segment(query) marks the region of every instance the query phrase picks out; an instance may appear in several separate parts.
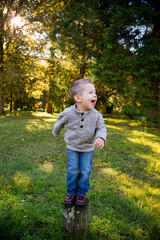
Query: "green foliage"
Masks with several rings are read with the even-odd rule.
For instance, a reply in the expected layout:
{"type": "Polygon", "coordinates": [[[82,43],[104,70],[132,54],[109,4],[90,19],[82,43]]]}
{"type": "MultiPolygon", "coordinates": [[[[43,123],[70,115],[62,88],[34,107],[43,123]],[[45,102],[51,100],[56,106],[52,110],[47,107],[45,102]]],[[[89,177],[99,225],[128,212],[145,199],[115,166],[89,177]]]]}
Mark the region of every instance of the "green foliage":
{"type": "Polygon", "coordinates": [[[159,61],[160,59],[159,54],[160,50],[159,43],[154,39],[148,39],[144,41],[144,45],[140,48],[138,53],[135,59],[136,68],[135,71],[135,75],[136,77],[134,83],[136,87],[135,92],[136,97],[140,104],[143,106],[145,115],[147,115],[145,111],[148,111],[148,117],[152,118],[159,115],[159,110],[158,112],[159,106],[159,78],[160,80],[159,71],[159,61]]]}
{"type": "Polygon", "coordinates": [[[145,117],[139,117],[138,120],[140,122],[140,126],[141,125],[148,127],[155,127],[159,128],[160,122],[160,116],[156,116],[151,118],[145,117]]]}
{"type": "Polygon", "coordinates": [[[97,21],[96,13],[96,9],[98,5],[98,1],[83,1],[79,2],[75,1],[69,1],[64,4],[63,2],[59,3],[57,12],[58,18],[56,16],[56,11],[54,17],[54,26],[52,31],[51,38],[53,42],[55,48],[59,49],[64,55],[70,58],[73,62],[78,71],[78,78],[81,78],[87,75],[89,63],[92,61],[96,47],[96,41],[98,42],[101,37],[101,27],[102,29],[101,23],[97,21]]]}
{"type": "MultiPolygon", "coordinates": [[[[54,24],[51,36],[53,43],[54,49],[59,49],[64,56],[74,61],[74,64],[79,72],[81,77],[91,75],[95,82],[96,86],[101,85],[101,91],[99,91],[99,101],[98,106],[103,112],[107,112],[107,104],[112,97],[112,103],[117,109],[117,99],[121,97],[123,105],[119,106],[119,111],[125,105],[132,105],[135,110],[134,114],[139,111],[139,106],[141,106],[141,111],[143,115],[147,115],[151,118],[158,115],[159,87],[159,76],[157,71],[159,68],[159,59],[158,55],[159,49],[159,34],[157,22],[159,6],[155,3],[138,1],[126,2],[128,1],[114,1],[111,3],[104,1],[84,1],[78,2],[70,1],[63,5],[63,1],[58,4],[57,13],[59,17],[56,19],[56,12],[53,20],[54,24]],[[79,10],[81,8],[81,14],[79,10]]],[[[61,71],[65,71],[62,67],[61,71]]]]}
{"type": "Polygon", "coordinates": [[[1,17],[0,26],[0,80],[4,80],[0,82],[0,113],[3,109],[5,104],[6,107],[9,101],[10,104],[10,109],[25,108],[31,108],[31,105],[33,105],[33,98],[34,98],[32,89],[35,83],[39,77],[38,66],[37,68],[38,63],[35,59],[39,58],[42,53],[44,54],[43,50],[46,43],[46,40],[44,32],[45,27],[42,28],[42,25],[40,21],[40,14],[39,14],[42,3],[41,1],[17,1],[1,1],[0,6],[0,19],[1,17]],[[14,22],[14,18],[19,17],[19,22],[14,22]],[[41,34],[44,34],[42,39],[41,34]],[[37,34],[40,38],[38,40],[37,34]],[[20,19],[22,22],[21,24],[20,19]]]}
{"type": "Polygon", "coordinates": [[[102,2],[102,8],[99,9],[101,14],[106,13],[105,17],[101,18],[102,22],[106,26],[102,32],[101,40],[99,43],[100,53],[93,64],[92,72],[98,80],[101,79],[103,85],[107,85],[114,96],[115,91],[123,96],[126,103],[125,109],[129,103],[135,111],[139,111],[139,107],[141,104],[141,112],[145,115],[151,118],[158,115],[159,103],[159,75],[158,71],[159,67],[159,26],[157,22],[159,18],[159,6],[156,2],[144,1],[139,2],[135,1],[130,2],[124,1],[115,1],[109,5],[102,2]],[[136,98],[136,104],[134,103],[136,98]]]}
{"type": "Polygon", "coordinates": [[[134,0],[130,2],[121,0],[109,1],[88,0],[74,1],[20,1],[2,1],[0,11],[0,15],[2,20],[0,24],[0,57],[1,61],[0,70],[0,113],[3,109],[3,99],[6,107],[10,104],[10,109],[25,108],[47,108],[48,112],[56,111],[60,111],[71,104],[69,93],[70,85],[77,79],[84,77],[89,77],[93,79],[96,86],[99,99],[97,106],[100,111],[104,113],[111,113],[112,111],[121,111],[131,117],[136,116],[140,114],[145,117],[151,119],[158,118],[159,114],[159,81],[160,77],[159,70],[160,69],[159,62],[160,51],[159,42],[160,37],[159,20],[160,7],[157,1],[140,1],[134,0]],[[25,18],[25,27],[13,26],[10,21],[12,17],[18,15],[25,18]],[[46,65],[42,65],[38,60],[42,60],[47,58],[46,65]],[[44,46],[50,47],[51,56],[49,55],[44,46]]]}
{"type": "MultiPolygon", "coordinates": [[[[64,238],[63,227],[63,216],[62,203],[66,194],[67,156],[66,147],[63,139],[64,129],[58,138],[54,137],[51,132],[54,124],[59,114],[50,115],[43,112],[29,112],[15,111],[14,113],[6,112],[6,116],[0,116],[0,140],[3,144],[0,145],[1,158],[0,167],[0,239],[17,239],[21,240],[30,239],[40,240],[44,239],[53,240],[61,240],[64,238]]],[[[93,161],[93,167],[90,182],[90,188],[87,196],[90,201],[90,219],[88,240],[109,239],[120,240],[124,239],[131,240],[158,240],[160,233],[160,209],[159,205],[160,201],[159,174],[160,168],[159,161],[160,157],[159,152],[159,145],[160,135],[158,129],[146,128],[137,125],[136,121],[107,117],[106,121],[108,133],[108,137],[106,145],[102,150],[95,150],[93,161]]]]}
{"type": "Polygon", "coordinates": [[[122,109],[122,113],[131,118],[138,117],[140,114],[137,109],[133,106],[131,105],[127,105],[129,106],[124,106],[122,109]]]}
{"type": "Polygon", "coordinates": [[[4,61],[3,70],[5,78],[5,89],[6,87],[5,96],[5,103],[10,104],[10,109],[14,108],[15,109],[19,108],[23,109],[24,107],[31,108],[33,105],[33,100],[34,102],[33,96],[30,96],[30,89],[32,88],[33,84],[35,81],[31,72],[34,71],[33,58],[31,57],[27,53],[29,50],[29,43],[24,41],[24,36],[21,36],[21,41],[23,41],[23,48],[22,50],[20,39],[20,32],[18,31],[10,43],[10,45],[5,49],[4,54],[4,61]]]}

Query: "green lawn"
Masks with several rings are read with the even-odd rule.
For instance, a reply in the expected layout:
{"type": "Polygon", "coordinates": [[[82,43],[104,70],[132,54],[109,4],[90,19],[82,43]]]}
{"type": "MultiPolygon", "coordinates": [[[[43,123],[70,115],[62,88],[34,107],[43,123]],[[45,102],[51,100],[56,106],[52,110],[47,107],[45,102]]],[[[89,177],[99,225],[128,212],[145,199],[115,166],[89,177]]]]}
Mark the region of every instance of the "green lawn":
{"type": "MultiPolygon", "coordinates": [[[[62,203],[66,193],[66,173],[67,157],[65,144],[63,138],[64,129],[59,137],[55,138],[51,133],[58,114],[50,115],[39,112],[18,112],[14,113],[9,113],[0,117],[0,239],[31,240],[29,239],[40,240],[63,239],[62,203]]],[[[108,138],[106,146],[101,150],[95,150],[93,161],[93,168],[90,183],[90,189],[87,196],[90,201],[90,217],[89,234],[88,239],[92,240],[96,239],[123,240],[156,240],[160,239],[160,142],[160,131],[157,129],[149,129],[138,126],[134,121],[125,120],[108,117],[105,118],[108,132],[108,138]]]]}

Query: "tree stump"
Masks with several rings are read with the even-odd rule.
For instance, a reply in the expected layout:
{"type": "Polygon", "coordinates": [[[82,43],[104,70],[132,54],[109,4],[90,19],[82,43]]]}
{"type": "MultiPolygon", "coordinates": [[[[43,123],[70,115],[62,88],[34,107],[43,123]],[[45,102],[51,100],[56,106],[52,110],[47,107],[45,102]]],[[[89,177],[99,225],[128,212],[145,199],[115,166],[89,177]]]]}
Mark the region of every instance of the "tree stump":
{"type": "Polygon", "coordinates": [[[86,239],[87,237],[88,230],[89,226],[89,201],[90,200],[86,199],[86,205],[82,206],[71,205],[67,205],[63,204],[63,221],[64,231],[66,235],[66,239],[68,240],[81,239],[86,239]]]}

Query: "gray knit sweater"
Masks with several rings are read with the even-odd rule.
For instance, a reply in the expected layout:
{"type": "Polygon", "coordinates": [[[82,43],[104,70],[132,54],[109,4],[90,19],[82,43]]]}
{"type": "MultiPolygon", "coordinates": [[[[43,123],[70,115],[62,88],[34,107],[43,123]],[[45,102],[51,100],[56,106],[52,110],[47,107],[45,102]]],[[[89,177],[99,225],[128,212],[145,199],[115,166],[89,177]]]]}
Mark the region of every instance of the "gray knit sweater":
{"type": "Polygon", "coordinates": [[[66,144],[68,149],[75,151],[84,152],[88,152],[94,150],[94,142],[97,137],[101,137],[102,138],[106,141],[106,126],[104,122],[104,120],[102,116],[98,111],[94,109],[89,111],[83,112],[81,112],[77,110],[75,105],[71,105],[73,106],[67,108],[62,112],[61,112],[59,116],[52,132],[55,136],[59,135],[60,132],[63,127],[67,128],[66,129],[64,137],[66,144]]]}

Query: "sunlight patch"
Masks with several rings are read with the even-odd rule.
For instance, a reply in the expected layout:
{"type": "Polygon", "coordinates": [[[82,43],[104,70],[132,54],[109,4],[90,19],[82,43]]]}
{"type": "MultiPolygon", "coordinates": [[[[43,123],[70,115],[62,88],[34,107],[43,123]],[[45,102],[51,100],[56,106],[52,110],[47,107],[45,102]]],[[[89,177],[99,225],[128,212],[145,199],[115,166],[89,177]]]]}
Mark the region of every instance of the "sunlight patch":
{"type": "Polygon", "coordinates": [[[104,118],[104,120],[105,120],[112,123],[112,122],[117,123],[127,123],[129,121],[127,120],[119,119],[115,118],[115,119],[108,118],[104,118]]]}
{"type": "Polygon", "coordinates": [[[53,165],[49,162],[44,162],[40,167],[40,169],[46,171],[46,172],[50,172],[54,169],[53,165]]]}
{"type": "MultiPolygon", "coordinates": [[[[127,174],[123,173],[111,168],[104,168],[100,170],[102,171],[101,172],[109,176],[110,177],[110,181],[118,183],[119,187],[118,185],[117,191],[119,191],[129,198],[137,198],[148,197],[146,198],[151,200],[152,196],[151,195],[153,194],[159,196],[160,194],[160,189],[153,187],[149,184],[148,183],[144,184],[145,183],[141,180],[140,179],[136,180],[128,176],[127,174]]],[[[158,204],[159,203],[155,200],[157,199],[152,199],[152,203],[154,200],[154,204],[158,204]]]]}
{"type": "Polygon", "coordinates": [[[128,140],[134,143],[142,144],[146,146],[150,147],[153,152],[160,153],[160,144],[158,142],[154,142],[148,139],[142,137],[138,138],[137,137],[135,138],[127,138],[128,140]]]}
{"type": "Polygon", "coordinates": [[[48,128],[48,124],[47,123],[43,123],[39,120],[38,119],[36,120],[31,120],[27,126],[26,124],[26,129],[31,132],[35,132],[40,130],[47,129],[48,128]]]}
{"type": "Polygon", "coordinates": [[[136,152],[136,156],[137,156],[148,161],[148,163],[150,166],[153,165],[155,166],[158,165],[156,166],[160,168],[160,162],[157,158],[156,156],[152,156],[151,154],[137,153],[136,152]]]}
{"type": "Polygon", "coordinates": [[[32,114],[34,115],[32,116],[45,117],[50,117],[51,118],[58,117],[59,114],[52,114],[54,115],[50,114],[49,114],[45,112],[36,112],[32,114]]]}
{"type": "Polygon", "coordinates": [[[148,132],[137,131],[133,131],[134,135],[136,135],[142,137],[142,136],[152,138],[156,138],[158,137],[153,134],[147,133],[148,132]]]}
{"type": "Polygon", "coordinates": [[[21,185],[25,184],[26,185],[30,185],[30,178],[28,176],[21,174],[23,173],[17,172],[13,179],[16,184],[21,185]]]}
{"type": "Polygon", "coordinates": [[[58,114],[54,114],[52,115],[45,112],[37,112],[32,114],[34,115],[32,116],[40,117],[43,121],[50,122],[55,122],[56,121],[58,116],[60,115],[58,114]]]}
{"type": "Polygon", "coordinates": [[[122,131],[123,129],[119,127],[115,126],[109,126],[111,125],[108,126],[107,124],[107,129],[110,128],[122,131]]]}
{"type": "Polygon", "coordinates": [[[110,175],[111,177],[112,175],[116,176],[120,174],[121,173],[116,170],[111,168],[103,168],[101,171],[106,174],[110,175]]]}

